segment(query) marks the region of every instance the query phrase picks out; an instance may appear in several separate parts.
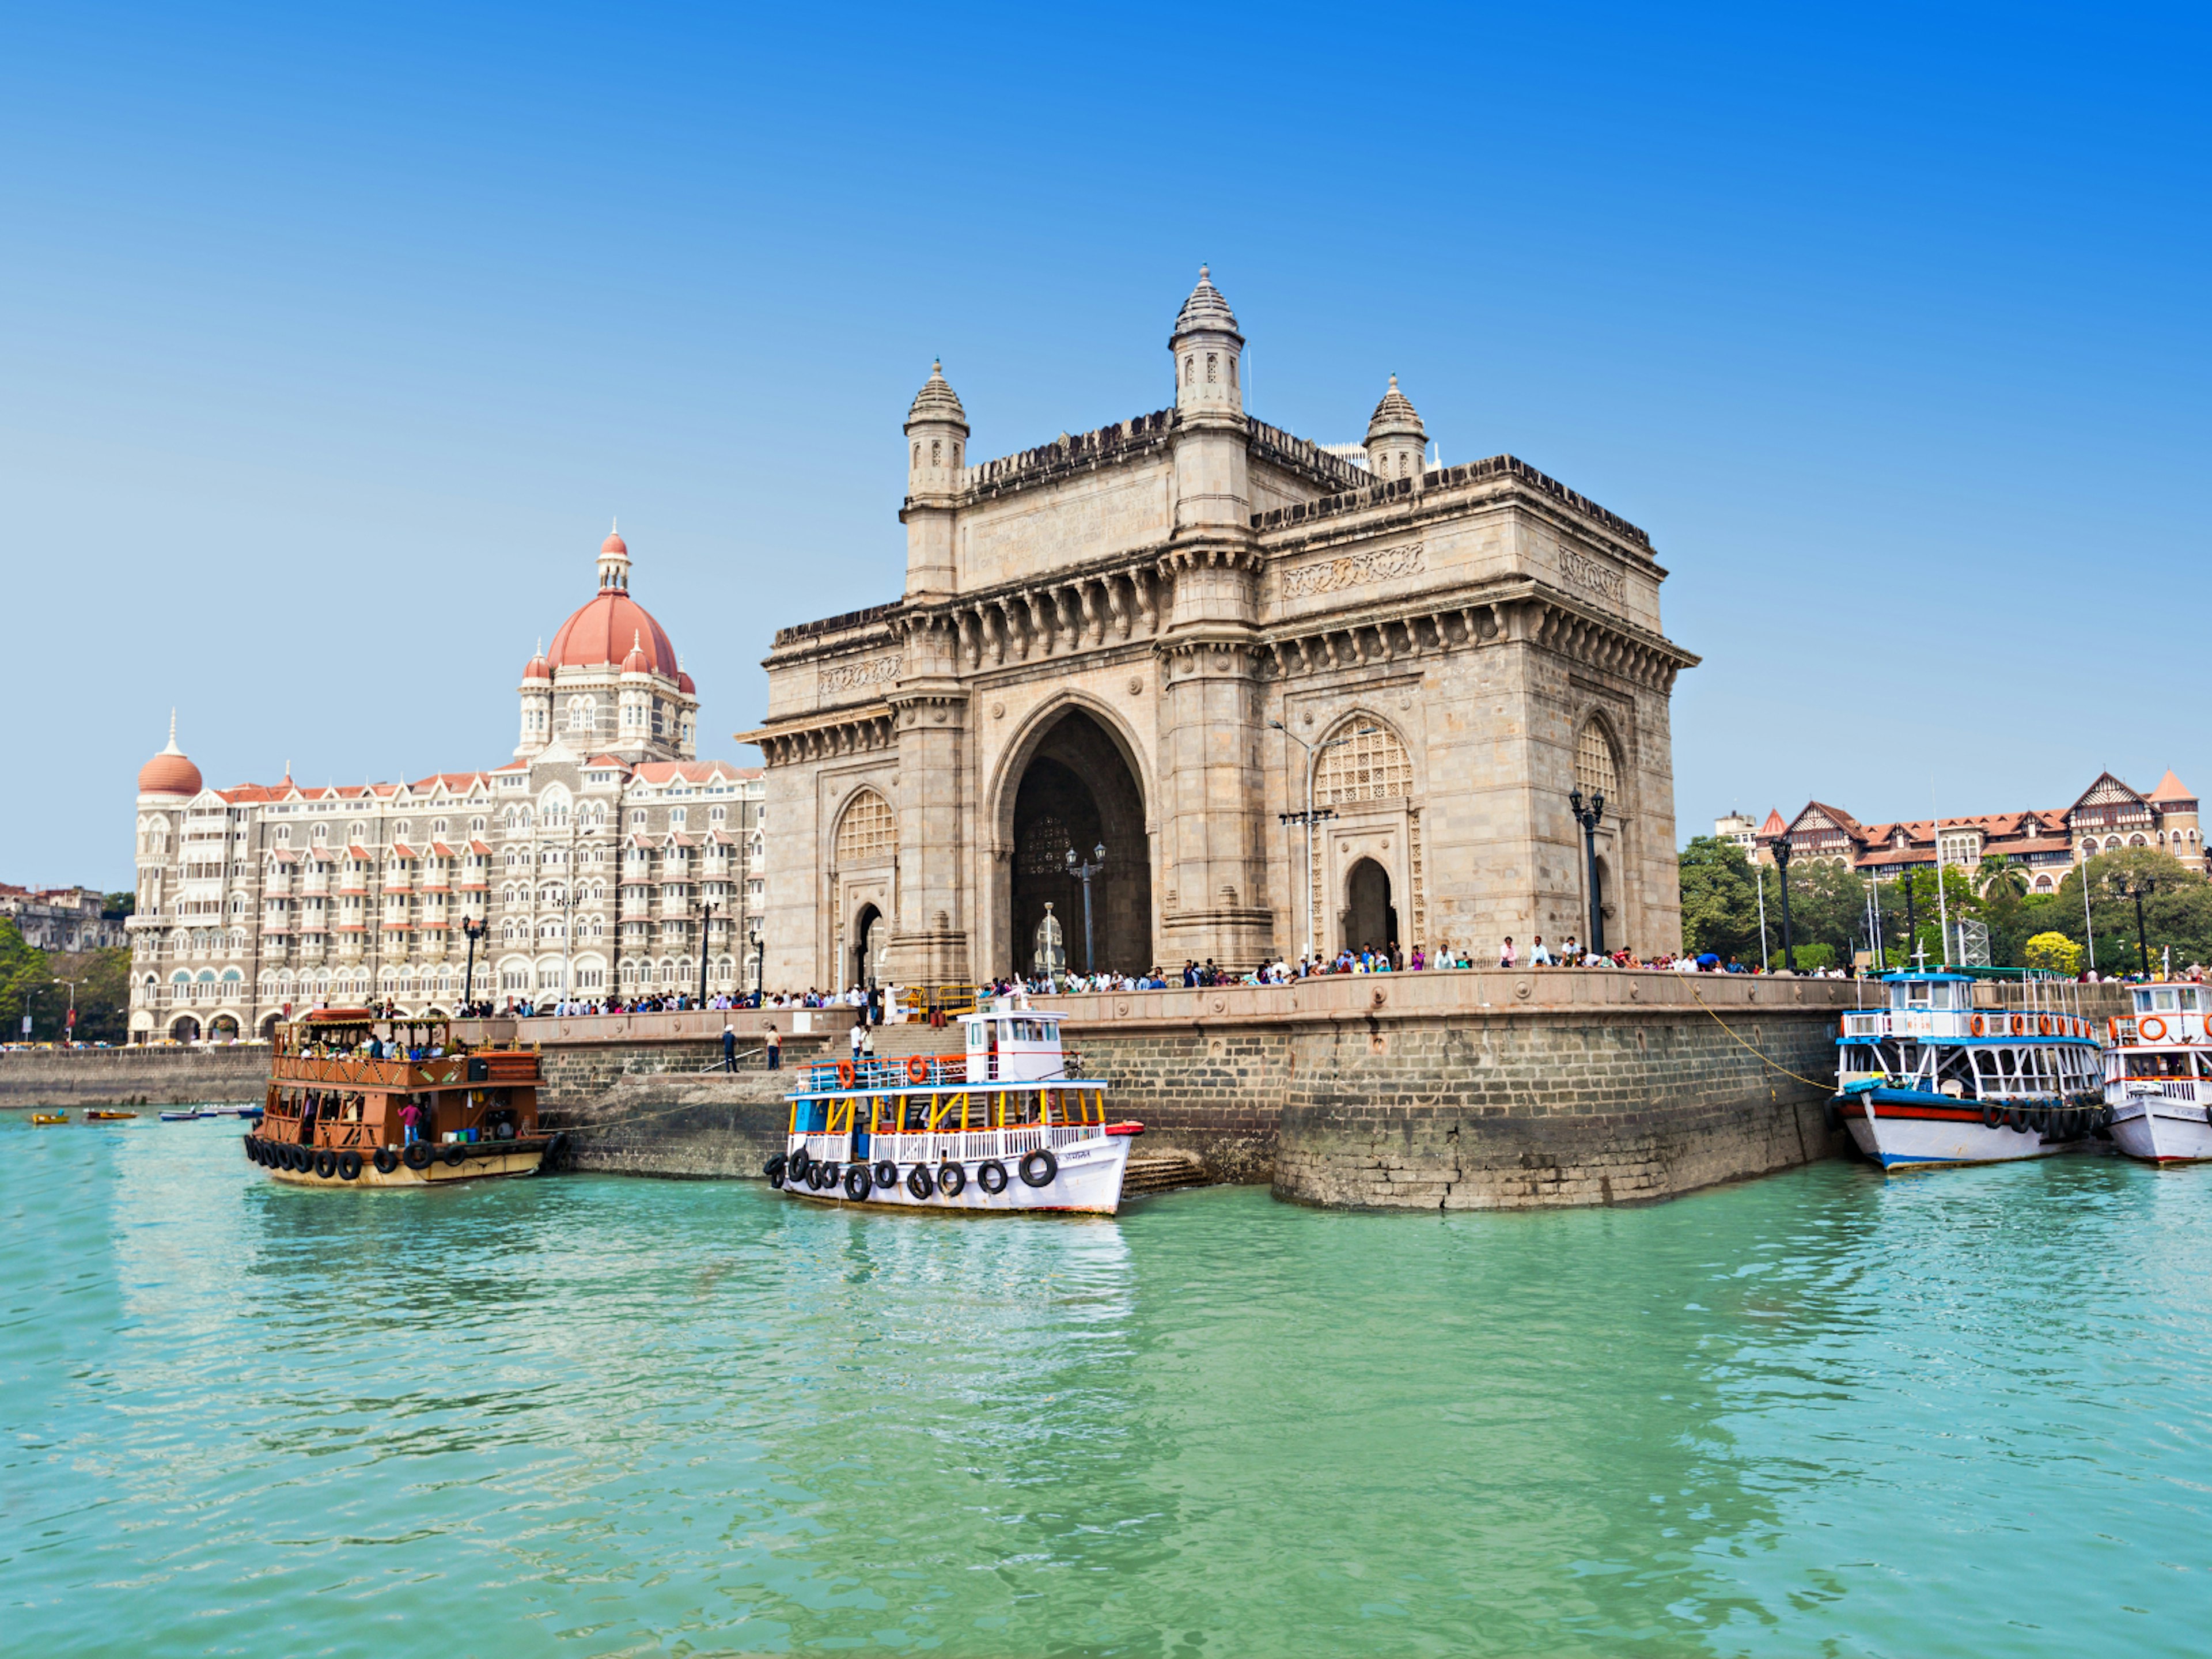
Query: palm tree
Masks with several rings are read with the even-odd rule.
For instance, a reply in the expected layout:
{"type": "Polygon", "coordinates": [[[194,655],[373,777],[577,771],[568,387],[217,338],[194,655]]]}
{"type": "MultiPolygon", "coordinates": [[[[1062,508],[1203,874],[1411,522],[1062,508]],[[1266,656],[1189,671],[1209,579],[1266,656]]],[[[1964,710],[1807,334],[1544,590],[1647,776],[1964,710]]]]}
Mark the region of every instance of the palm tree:
{"type": "Polygon", "coordinates": [[[2007,855],[2000,854],[1984,858],[1978,871],[1979,895],[1986,899],[2000,886],[2008,889],[2014,896],[2025,896],[2030,888],[2030,878],[2027,869],[2007,855]]]}

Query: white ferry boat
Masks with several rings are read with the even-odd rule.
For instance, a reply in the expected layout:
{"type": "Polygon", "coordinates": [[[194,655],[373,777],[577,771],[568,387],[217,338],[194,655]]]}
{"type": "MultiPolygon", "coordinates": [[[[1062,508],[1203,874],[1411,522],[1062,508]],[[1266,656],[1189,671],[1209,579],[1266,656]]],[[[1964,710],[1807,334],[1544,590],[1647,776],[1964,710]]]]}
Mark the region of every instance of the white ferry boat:
{"type": "Polygon", "coordinates": [[[1977,1008],[1974,977],[1954,972],[1916,969],[1885,975],[1888,1006],[1841,1015],[1838,1093],[1832,1104],[1861,1150],[1889,1171],[2006,1161],[2048,1155],[2087,1135],[2101,1116],[2100,1032],[2067,1002],[2070,981],[2024,981],[2025,1007],[1977,1008]]]}
{"type": "Polygon", "coordinates": [[[1060,1014],[1035,1010],[1014,997],[961,1018],[967,1045],[965,1053],[819,1063],[809,1067],[805,1087],[793,1094],[786,1149],[765,1165],[771,1183],[793,1197],[824,1203],[959,1211],[1116,1212],[1131,1146],[1142,1124],[1107,1121],[1104,1080],[1081,1078],[1079,1061],[1062,1048],[1060,1014]]]}
{"type": "Polygon", "coordinates": [[[2132,1014],[2111,1022],[2112,1048],[2105,1054],[2105,1095],[2112,1139],[2122,1152],[2159,1164],[2212,1160],[2212,1047],[2207,1012],[2212,1012],[2212,988],[2190,984],[2151,984],[2131,988],[2132,1014]]]}

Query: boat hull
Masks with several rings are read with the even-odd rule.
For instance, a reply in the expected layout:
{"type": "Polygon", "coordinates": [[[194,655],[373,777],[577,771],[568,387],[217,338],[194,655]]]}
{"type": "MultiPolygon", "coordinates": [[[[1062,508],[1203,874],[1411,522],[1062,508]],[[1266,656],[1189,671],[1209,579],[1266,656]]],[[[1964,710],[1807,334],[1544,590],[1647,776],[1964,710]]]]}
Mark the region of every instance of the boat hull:
{"type": "Polygon", "coordinates": [[[1009,1179],[1004,1189],[996,1194],[985,1192],[976,1179],[975,1165],[962,1164],[967,1180],[960,1194],[948,1197],[934,1182],[938,1164],[929,1164],[933,1188],[928,1198],[917,1198],[903,1182],[910,1164],[899,1164],[900,1183],[890,1188],[870,1184],[866,1197],[852,1199],[842,1184],[817,1191],[803,1185],[780,1188],[789,1197],[827,1206],[981,1213],[1116,1213],[1133,1139],[1126,1136],[1104,1136],[1054,1149],[1059,1166],[1052,1181],[1041,1187],[1030,1187],[1020,1177],[1015,1159],[1004,1160],[1009,1179]]]}
{"type": "Polygon", "coordinates": [[[2161,1164],[2212,1161],[2212,1122],[2207,1122],[2205,1109],[2153,1097],[2131,1099],[2112,1107],[2110,1130],[2115,1146],[2126,1156],[2161,1164]]]}
{"type": "Polygon", "coordinates": [[[1917,1096],[1909,1091],[1882,1090],[1868,1096],[1851,1097],[1838,1103],[1838,1109],[1859,1150],[1890,1173],[2014,1161],[2053,1155],[2064,1143],[2048,1141],[2038,1130],[1984,1124],[1979,1106],[1962,1106],[1945,1097],[1917,1096]]]}
{"type": "Polygon", "coordinates": [[[263,1171],[270,1180],[283,1184],[311,1188],[386,1188],[422,1187],[468,1181],[532,1175],[539,1171],[551,1147],[550,1142],[541,1140],[505,1148],[485,1143],[467,1144],[461,1163],[447,1163],[447,1145],[436,1145],[430,1164],[422,1170],[410,1169],[403,1159],[389,1172],[378,1170],[370,1155],[363,1152],[357,1173],[350,1182],[335,1170],[329,1176],[264,1164],[263,1171]]]}

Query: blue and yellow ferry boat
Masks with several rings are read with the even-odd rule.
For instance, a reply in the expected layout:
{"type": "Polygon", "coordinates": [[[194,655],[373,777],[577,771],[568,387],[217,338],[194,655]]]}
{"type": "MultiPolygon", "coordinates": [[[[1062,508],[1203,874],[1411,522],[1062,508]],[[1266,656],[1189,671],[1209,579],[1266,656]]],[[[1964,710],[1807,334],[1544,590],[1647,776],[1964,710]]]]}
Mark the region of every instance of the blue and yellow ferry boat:
{"type": "Polygon", "coordinates": [[[1105,1080],[1083,1077],[1079,1060],[1062,1048],[1060,1014],[1033,1009],[1017,996],[959,1018],[967,1036],[964,1053],[817,1063],[808,1068],[804,1087],[791,1094],[787,1147],[765,1165],[771,1183],[794,1197],[822,1202],[989,1212],[1073,1212],[1112,1214],[1118,1209],[1129,1152],[1142,1124],[1108,1121],[1105,1080]]]}
{"type": "Polygon", "coordinates": [[[1973,975],[1923,969],[1884,975],[1888,1006],[1841,1015],[1838,1093],[1832,1104],[1859,1148],[1888,1171],[1996,1162],[2045,1156],[2078,1141],[2101,1120],[2103,1110],[2101,1042],[2094,1024],[2065,1004],[2069,981],[2028,979],[2021,981],[2021,1007],[1979,1007],[1973,975]]]}

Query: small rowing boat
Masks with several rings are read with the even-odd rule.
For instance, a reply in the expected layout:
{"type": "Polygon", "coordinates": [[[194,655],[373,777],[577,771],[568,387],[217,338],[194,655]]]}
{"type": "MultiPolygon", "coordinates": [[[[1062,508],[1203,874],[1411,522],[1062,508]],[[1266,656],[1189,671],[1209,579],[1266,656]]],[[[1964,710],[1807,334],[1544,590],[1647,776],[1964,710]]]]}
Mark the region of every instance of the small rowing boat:
{"type": "Polygon", "coordinates": [[[92,1109],[86,1112],[85,1116],[88,1121],[107,1121],[131,1120],[137,1118],[138,1115],[136,1111],[108,1109],[92,1109]]]}
{"type": "Polygon", "coordinates": [[[68,1120],[66,1114],[40,1114],[34,1113],[30,1121],[35,1125],[45,1125],[67,1123],[68,1120]]]}

